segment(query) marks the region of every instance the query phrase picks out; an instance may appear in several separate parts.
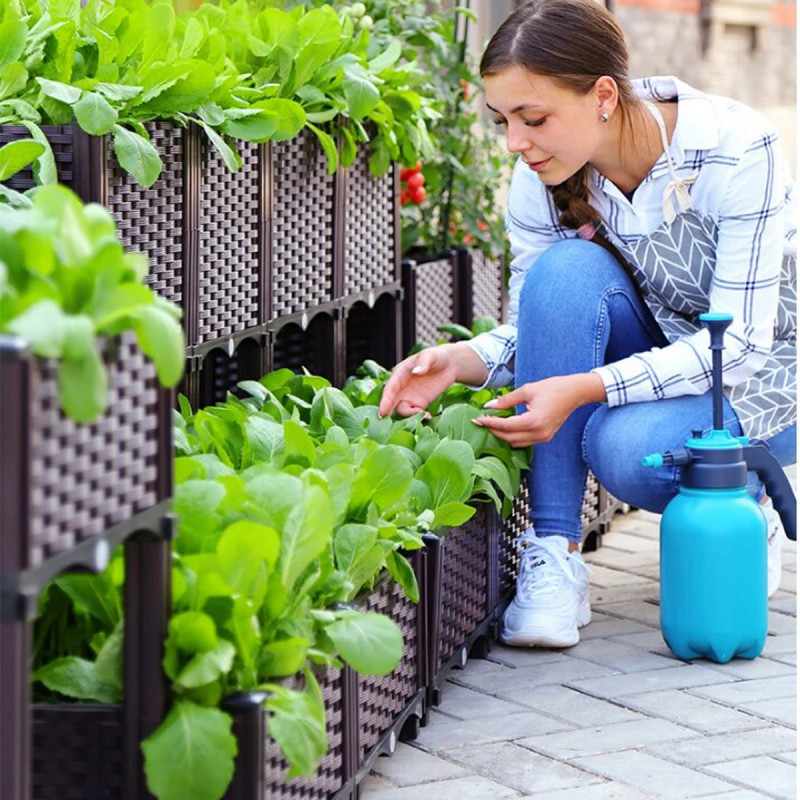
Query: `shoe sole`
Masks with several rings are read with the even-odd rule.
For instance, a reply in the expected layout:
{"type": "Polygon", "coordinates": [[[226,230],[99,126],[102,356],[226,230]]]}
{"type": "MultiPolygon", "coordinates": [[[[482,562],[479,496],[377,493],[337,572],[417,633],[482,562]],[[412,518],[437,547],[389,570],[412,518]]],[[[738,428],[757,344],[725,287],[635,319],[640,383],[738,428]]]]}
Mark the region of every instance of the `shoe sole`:
{"type": "Polygon", "coordinates": [[[500,642],[508,646],[523,647],[565,648],[576,645],[580,640],[580,636],[577,629],[574,634],[568,637],[564,637],[548,635],[520,633],[512,636],[508,636],[503,633],[500,637],[500,642]]]}
{"type": "Polygon", "coordinates": [[[500,638],[501,643],[509,646],[524,647],[543,647],[560,648],[573,646],[580,641],[580,635],[577,628],[557,632],[549,631],[545,632],[523,631],[513,634],[509,634],[505,631],[501,631],[500,638]]]}

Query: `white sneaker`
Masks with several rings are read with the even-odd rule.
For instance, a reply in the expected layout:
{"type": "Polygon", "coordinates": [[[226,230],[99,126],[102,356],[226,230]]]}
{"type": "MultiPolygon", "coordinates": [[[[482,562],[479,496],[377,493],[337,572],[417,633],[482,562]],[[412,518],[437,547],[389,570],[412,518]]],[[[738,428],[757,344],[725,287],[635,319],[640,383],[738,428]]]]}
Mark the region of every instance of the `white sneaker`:
{"type": "Polygon", "coordinates": [[[504,614],[500,640],[506,645],[519,646],[567,647],[578,643],[580,637],[578,629],[591,621],[591,610],[589,602],[588,569],[579,552],[568,552],[568,539],[561,536],[537,537],[532,527],[519,538],[519,545],[522,550],[515,597],[504,614]]]}
{"type": "Polygon", "coordinates": [[[771,498],[769,498],[760,506],[766,517],[767,525],[768,547],[768,597],[772,597],[778,589],[781,581],[782,574],[782,558],[783,530],[781,521],[778,513],[774,508],[771,498]]]}

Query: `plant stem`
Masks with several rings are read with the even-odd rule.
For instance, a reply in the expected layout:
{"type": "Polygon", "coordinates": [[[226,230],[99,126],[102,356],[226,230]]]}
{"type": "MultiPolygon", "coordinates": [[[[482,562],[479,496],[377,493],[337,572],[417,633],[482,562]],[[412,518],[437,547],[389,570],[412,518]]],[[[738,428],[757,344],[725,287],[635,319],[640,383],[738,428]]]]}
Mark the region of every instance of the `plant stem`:
{"type": "MultiPolygon", "coordinates": [[[[442,251],[447,249],[454,176],[454,167],[450,162],[447,180],[446,198],[441,230],[442,251]]],[[[465,59],[469,23],[469,19],[465,14],[464,19],[464,29],[463,38],[460,42],[459,53],[459,62],[463,63],[465,59]]],[[[457,121],[464,90],[460,85],[455,97],[453,120],[454,124],[457,121]]],[[[454,11],[454,25],[457,41],[458,23],[458,11],[454,11]]],[[[469,11],[471,6],[471,0],[466,0],[464,5],[469,11]]]]}

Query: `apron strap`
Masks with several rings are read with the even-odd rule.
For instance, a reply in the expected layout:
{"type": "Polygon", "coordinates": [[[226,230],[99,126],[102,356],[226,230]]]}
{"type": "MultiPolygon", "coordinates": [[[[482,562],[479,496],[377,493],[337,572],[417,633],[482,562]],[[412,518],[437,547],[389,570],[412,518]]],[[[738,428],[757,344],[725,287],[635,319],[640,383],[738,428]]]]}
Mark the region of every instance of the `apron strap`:
{"type": "Polygon", "coordinates": [[[699,172],[696,170],[683,179],[679,177],[674,159],[670,151],[666,128],[662,115],[656,106],[648,100],[643,100],[644,104],[652,114],[658,124],[665,156],[671,179],[665,188],[663,198],[663,210],[665,221],[669,224],[673,223],[678,213],[691,209],[692,205],[688,189],[688,185],[692,183],[697,179],[699,172]],[[676,213],[675,204],[679,208],[676,213]]]}

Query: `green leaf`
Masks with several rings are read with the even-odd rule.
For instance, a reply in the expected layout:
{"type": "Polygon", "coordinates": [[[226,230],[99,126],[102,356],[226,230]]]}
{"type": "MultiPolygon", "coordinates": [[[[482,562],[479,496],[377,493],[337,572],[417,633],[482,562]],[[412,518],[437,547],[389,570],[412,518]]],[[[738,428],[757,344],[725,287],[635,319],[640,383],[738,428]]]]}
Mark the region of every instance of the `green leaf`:
{"type": "Polygon", "coordinates": [[[117,689],[121,696],[123,689],[123,624],[120,620],[111,634],[106,640],[98,654],[95,662],[96,674],[102,682],[117,689]]]}
{"type": "Polygon", "coordinates": [[[445,333],[462,340],[470,340],[473,336],[472,331],[464,326],[453,323],[446,324],[437,326],[436,330],[442,333],[445,333]]]}
{"type": "Polygon", "coordinates": [[[248,520],[239,520],[226,528],[217,545],[217,553],[220,571],[234,592],[253,600],[256,608],[260,607],[266,588],[266,580],[276,563],[280,549],[280,541],[277,533],[272,529],[248,520]]]}
{"type": "Polygon", "coordinates": [[[218,642],[217,647],[212,650],[195,655],[180,672],[174,682],[184,688],[197,688],[217,680],[231,670],[235,654],[235,650],[232,643],[223,639],[218,642]]]}
{"type": "Polygon", "coordinates": [[[206,123],[201,123],[203,128],[211,143],[220,155],[227,169],[231,172],[236,172],[242,167],[242,161],[240,156],[236,150],[228,144],[228,143],[216,130],[206,123]]]}
{"type": "Polygon", "coordinates": [[[357,149],[354,137],[348,128],[342,126],[341,130],[342,138],[342,143],[341,162],[343,167],[348,168],[355,162],[357,155],[357,149]]]}
{"type": "Polygon", "coordinates": [[[329,495],[321,487],[306,483],[303,488],[299,504],[289,513],[281,538],[280,568],[284,585],[290,592],[298,577],[328,543],[331,537],[332,525],[332,509],[329,495]]]}
{"type": "Polygon", "coordinates": [[[266,680],[273,678],[293,676],[305,665],[309,641],[303,637],[296,637],[274,641],[264,645],[259,653],[258,664],[258,672],[261,679],[266,680]]]}
{"type": "Polygon", "coordinates": [[[169,622],[169,635],[179,649],[186,653],[195,654],[211,651],[218,647],[219,641],[214,620],[208,615],[201,612],[191,611],[174,615],[169,622]]]}
{"type": "Polygon", "coordinates": [[[194,57],[202,46],[206,35],[205,29],[201,22],[195,17],[190,17],[187,21],[181,46],[180,56],[184,58],[190,58],[194,57]]]}
{"type": "Polygon", "coordinates": [[[307,127],[312,130],[317,137],[322,147],[327,159],[328,167],[327,171],[330,176],[335,173],[338,166],[338,155],[336,145],[332,138],[326,133],[311,123],[307,122],[307,127]]]}
{"type": "Polygon", "coordinates": [[[29,76],[27,71],[22,63],[18,62],[10,62],[0,70],[0,100],[11,97],[23,91],[26,85],[29,76]]]}
{"type": "Polygon", "coordinates": [[[63,360],[59,361],[58,382],[61,403],[65,413],[78,422],[92,422],[105,411],[108,400],[108,376],[104,365],[97,351],[93,347],[83,360],[63,360]]]}
{"type": "Polygon", "coordinates": [[[6,3],[4,7],[4,18],[0,28],[0,68],[19,59],[24,49],[28,31],[25,22],[20,19],[13,5],[6,3]]]}
{"type": "Polygon", "coordinates": [[[92,92],[84,92],[81,98],[73,107],[77,121],[83,130],[92,135],[100,136],[110,132],[116,124],[118,119],[118,113],[101,94],[92,92]]]}
{"type": "Polygon", "coordinates": [[[350,575],[358,564],[376,543],[378,536],[378,529],[374,526],[354,523],[350,523],[341,526],[335,533],[333,541],[336,567],[350,575]]]}
{"type": "Polygon", "coordinates": [[[298,463],[308,466],[313,466],[316,462],[316,452],[312,438],[302,426],[290,420],[286,420],[283,424],[285,456],[287,463],[298,463]]]}
{"type": "Polygon", "coordinates": [[[8,331],[21,337],[29,343],[33,352],[37,355],[43,357],[57,358],[61,356],[66,335],[66,318],[60,306],[54,300],[41,300],[28,308],[9,322],[6,327],[8,331]]]}
{"type": "Polygon", "coordinates": [[[367,71],[360,65],[352,65],[345,68],[344,91],[350,117],[358,120],[362,119],[374,109],[380,99],[379,89],[373,84],[367,71]]]}
{"type": "Polygon", "coordinates": [[[99,621],[106,630],[112,630],[120,622],[122,615],[120,600],[116,590],[107,574],[95,575],[84,573],[61,575],[53,582],[69,596],[73,603],[99,621]]]}
{"type": "Polygon", "coordinates": [[[70,656],[56,659],[37,670],[31,678],[35,681],[41,681],[47,688],[73,698],[111,704],[121,701],[121,691],[114,686],[104,682],[99,675],[95,664],[85,659],[70,656]]]}
{"type": "Polygon", "coordinates": [[[461,502],[468,499],[474,455],[471,447],[467,442],[444,439],[437,446],[425,463],[418,469],[415,477],[426,482],[431,490],[434,508],[453,502],[461,502]]]}
{"type": "Polygon", "coordinates": [[[327,63],[340,44],[341,26],[336,12],[329,5],[307,11],[297,22],[297,47],[295,51],[295,82],[297,86],[305,85],[317,69],[327,63]]]}
{"type": "Polygon", "coordinates": [[[436,431],[441,437],[467,442],[471,447],[476,458],[481,452],[487,440],[488,433],[486,429],[475,425],[472,420],[482,415],[483,411],[467,404],[458,403],[445,409],[435,424],[436,431]]]}
{"type": "MultiPolygon", "coordinates": [[[[256,650],[261,641],[261,633],[258,620],[254,612],[254,605],[246,597],[236,597],[234,603],[230,618],[226,626],[234,638],[238,656],[246,669],[252,671],[254,666],[256,650]]],[[[252,685],[241,685],[242,690],[252,689],[252,685]]],[[[255,683],[255,675],[253,675],[253,686],[255,683]]]]}
{"type": "Polygon", "coordinates": [[[386,509],[403,497],[410,487],[413,474],[407,459],[393,446],[384,446],[365,459],[359,467],[354,482],[351,503],[351,508],[362,509],[370,502],[374,502],[380,510],[386,509]]]}
{"type": "Polygon", "coordinates": [[[111,83],[97,82],[93,88],[109,101],[113,101],[119,103],[127,103],[139,96],[144,89],[140,86],[135,86],[111,83]]]}
{"type": "Polygon", "coordinates": [[[143,188],[148,188],[154,184],[162,170],[162,161],[155,147],[145,138],[119,125],[114,125],[114,151],[121,167],[133,177],[143,188]]]}
{"type": "Polygon", "coordinates": [[[457,527],[464,524],[476,513],[476,509],[463,503],[451,502],[437,507],[434,511],[434,518],[431,526],[431,530],[436,530],[442,527],[457,527]]]}
{"type": "Polygon", "coordinates": [[[311,673],[306,671],[306,692],[298,692],[279,685],[269,685],[271,694],[266,703],[269,714],[267,726],[271,738],[277,742],[290,765],[287,779],[302,775],[312,775],[316,769],[319,761],[327,750],[327,741],[325,719],[325,710],[321,695],[311,673]]]}
{"type": "Polygon", "coordinates": [[[80,360],[90,356],[95,346],[95,333],[91,318],[84,316],[69,316],[64,318],[64,341],[62,351],[63,359],[80,360]]]}
{"type": "Polygon", "coordinates": [[[44,149],[42,153],[34,164],[33,167],[34,176],[38,184],[48,184],[57,182],[57,170],[54,156],[51,145],[44,133],[34,121],[24,120],[19,123],[27,128],[34,140],[42,145],[44,149]]]}
{"type": "Polygon", "coordinates": [[[247,495],[258,507],[264,522],[279,532],[283,530],[291,513],[301,503],[302,482],[294,476],[269,469],[268,473],[253,478],[247,482],[246,491],[247,495]]]}
{"type": "Polygon", "coordinates": [[[217,708],[204,708],[184,700],[177,700],[164,721],[154,733],[142,742],[148,789],[161,800],[220,800],[233,776],[234,760],[237,750],[236,741],[231,732],[231,717],[217,708]]]}
{"type": "Polygon", "coordinates": [[[131,312],[130,317],[131,323],[136,333],[138,343],[142,350],[154,363],[159,380],[166,387],[176,386],[182,376],[185,364],[185,338],[180,324],[160,307],[155,305],[140,306],[131,312]]]}
{"type": "Polygon", "coordinates": [[[377,75],[395,64],[402,54],[402,47],[401,42],[397,39],[392,39],[388,47],[377,56],[368,62],[369,69],[377,75]]]}
{"type": "Polygon", "coordinates": [[[396,582],[400,584],[408,598],[414,603],[418,603],[420,598],[417,579],[413,569],[407,558],[396,552],[387,553],[386,562],[388,570],[396,582]]]}
{"type": "Polygon", "coordinates": [[[387,616],[373,612],[360,613],[356,612],[346,612],[338,619],[325,627],[325,631],[331,639],[342,658],[360,674],[385,675],[391,672],[397,665],[402,657],[403,649],[403,637],[397,625],[387,616]]]}
{"type": "Polygon", "coordinates": [[[475,474],[488,479],[494,481],[505,496],[509,498],[514,498],[516,491],[512,485],[508,467],[501,461],[497,458],[492,456],[485,456],[476,460],[474,467],[475,474]]]}
{"type": "Polygon", "coordinates": [[[254,461],[271,462],[277,464],[284,451],[284,426],[272,420],[257,416],[249,416],[244,423],[245,435],[250,445],[254,461]]]}
{"type": "Polygon", "coordinates": [[[80,100],[82,93],[80,89],[69,84],[37,77],[36,80],[45,95],[65,104],[72,106],[80,100]]]}
{"type": "Polygon", "coordinates": [[[0,149],[0,181],[4,181],[11,177],[43,154],[45,149],[41,143],[28,139],[22,139],[5,144],[0,149]]]}

